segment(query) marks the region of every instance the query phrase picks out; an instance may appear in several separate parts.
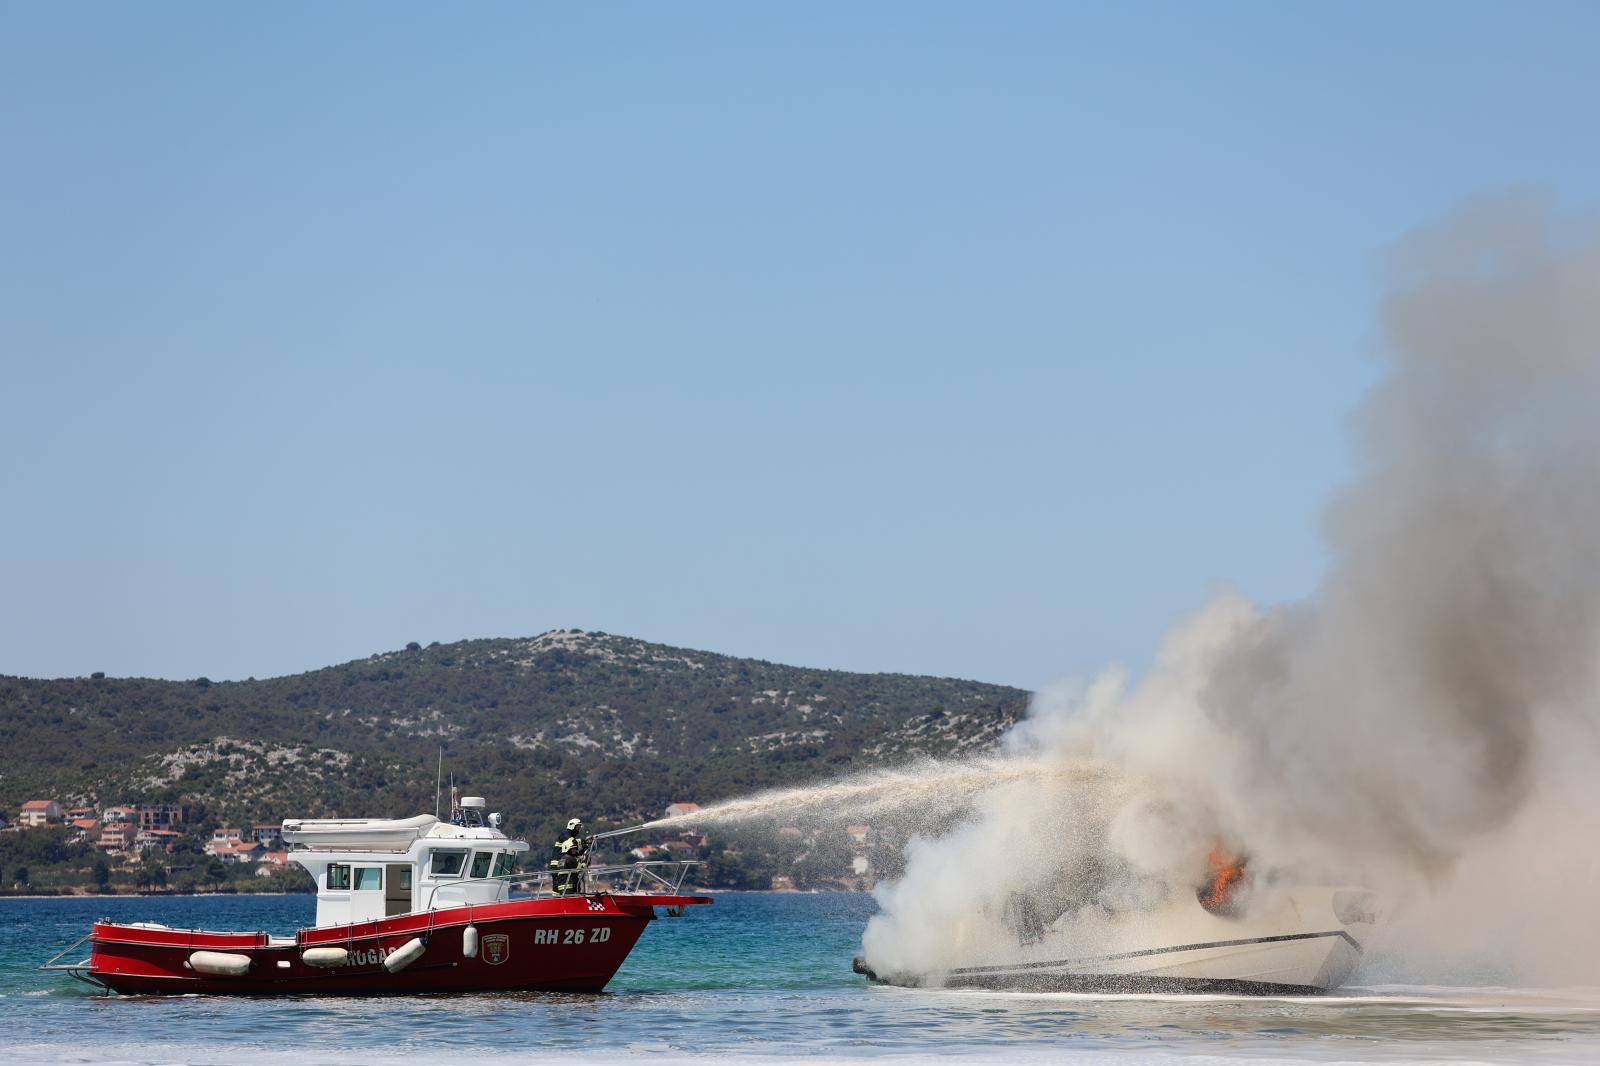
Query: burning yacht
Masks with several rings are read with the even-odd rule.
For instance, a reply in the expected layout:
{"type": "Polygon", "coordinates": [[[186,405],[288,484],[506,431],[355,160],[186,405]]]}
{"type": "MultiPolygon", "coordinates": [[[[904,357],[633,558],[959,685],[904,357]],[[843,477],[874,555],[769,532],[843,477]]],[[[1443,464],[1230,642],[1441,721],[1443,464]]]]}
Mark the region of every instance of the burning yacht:
{"type": "Polygon", "coordinates": [[[1100,928],[1095,953],[1062,957],[1048,935],[1032,936],[1019,953],[1015,944],[991,958],[973,958],[965,965],[923,973],[879,973],[858,957],[853,968],[876,983],[925,987],[1112,993],[1218,993],[1268,995],[1303,995],[1329,992],[1349,980],[1361,959],[1362,945],[1373,924],[1373,893],[1360,889],[1326,886],[1257,886],[1250,884],[1243,861],[1212,854],[1212,878],[1196,892],[1157,906],[1111,916],[1100,928]]]}
{"type": "Polygon", "coordinates": [[[285,821],[283,838],[294,847],[289,857],[312,874],[318,891],[315,925],[289,936],[180,929],[153,923],[94,922],[91,932],[44,965],[109,990],[125,993],[371,994],[522,989],[598,992],[609,982],[660,907],[673,917],[712,899],[683,892],[691,862],[661,862],[579,869],[572,893],[554,894],[549,872],[515,874],[516,859],[529,846],[500,832],[498,815],[486,815],[484,800],[471,796],[455,803],[448,823],[430,815],[395,820],[359,819],[285,821]],[[58,961],[87,942],[91,953],[79,962],[58,961]],[[513,896],[513,887],[532,893],[513,896]]]}

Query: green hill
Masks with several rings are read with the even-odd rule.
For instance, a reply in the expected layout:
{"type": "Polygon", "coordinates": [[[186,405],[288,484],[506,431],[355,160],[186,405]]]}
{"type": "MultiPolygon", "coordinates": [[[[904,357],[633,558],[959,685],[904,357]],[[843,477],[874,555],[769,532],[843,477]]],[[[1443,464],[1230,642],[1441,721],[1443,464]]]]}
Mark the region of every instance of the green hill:
{"type": "Polygon", "coordinates": [[[277,820],[287,816],[403,816],[433,808],[435,759],[442,743],[447,774],[506,813],[510,829],[543,833],[571,812],[618,823],[656,816],[669,801],[701,802],[927,755],[982,749],[1022,714],[1028,694],[1018,689],[950,679],[809,669],[664,646],[613,635],[567,630],[527,639],[478,640],[409,648],[293,676],[225,683],[96,677],[52,680],[0,677],[0,810],[13,814],[24,800],[43,797],[101,805],[187,799],[228,820],[277,820]]]}

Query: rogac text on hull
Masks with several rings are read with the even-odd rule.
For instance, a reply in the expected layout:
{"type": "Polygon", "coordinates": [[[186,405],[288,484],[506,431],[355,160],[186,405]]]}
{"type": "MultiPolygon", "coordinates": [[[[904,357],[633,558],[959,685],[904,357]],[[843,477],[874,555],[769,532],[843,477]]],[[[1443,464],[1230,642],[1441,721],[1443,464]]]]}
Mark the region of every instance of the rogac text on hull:
{"type": "Polygon", "coordinates": [[[600,991],[610,981],[660,906],[672,914],[712,900],[680,890],[691,863],[655,863],[577,870],[571,894],[549,894],[550,874],[511,875],[515,853],[528,850],[525,842],[510,840],[481,818],[482,800],[466,799],[448,824],[429,816],[396,821],[354,820],[285,823],[285,838],[299,847],[290,855],[318,880],[318,923],[291,936],[178,929],[151,923],[95,922],[91,933],[45,965],[119,993],[314,994],[357,995],[504,990],[600,991]],[[57,961],[86,941],[91,946],[88,958],[67,964],[57,961]],[[512,898],[512,885],[531,882],[538,895],[512,898]]]}

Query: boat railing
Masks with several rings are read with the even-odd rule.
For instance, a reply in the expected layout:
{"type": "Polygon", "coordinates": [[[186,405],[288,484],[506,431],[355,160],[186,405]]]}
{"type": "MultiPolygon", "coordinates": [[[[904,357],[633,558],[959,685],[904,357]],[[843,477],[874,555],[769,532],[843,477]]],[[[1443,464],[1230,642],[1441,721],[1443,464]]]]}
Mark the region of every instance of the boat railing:
{"type": "Polygon", "coordinates": [[[578,868],[532,871],[526,873],[461,879],[434,886],[423,910],[433,910],[438,891],[465,885],[498,882],[521,889],[531,895],[589,895],[604,893],[615,895],[662,894],[681,894],[692,868],[701,864],[696,860],[672,860],[578,868]],[[553,887],[555,877],[574,879],[572,891],[558,894],[553,887]]]}
{"type": "MultiPolygon", "coordinates": [[[[613,894],[631,894],[650,893],[681,894],[685,883],[693,867],[700,865],[699,860],[664,860],[583,868],[576,872],[581,875],[582,886],[586,894],[603,891],[613,894]]],[[[546,877],[563,871],[547,871],[546,877]]]]}
{"type": "Polygon", "coordinates": [[[92,977],[93,959],[92,948],[89,956],[77,961],[61,962],[62,957],[74,952],[83,945],[93,940],[93,930],[54,955],[41,965],[41,970],[65,972],[74,979],[95,987],[103,987],[101,983],[92,977]]]}
{"type": "Polygon", "coordinates": [[[72,971],[88,969],[91,964],[91,956],[77,962],[60,963],[62,958],[93,938],[93,932],[80,938],[48,959],[40,968],[44,970],[55,970],[72,971]]]}

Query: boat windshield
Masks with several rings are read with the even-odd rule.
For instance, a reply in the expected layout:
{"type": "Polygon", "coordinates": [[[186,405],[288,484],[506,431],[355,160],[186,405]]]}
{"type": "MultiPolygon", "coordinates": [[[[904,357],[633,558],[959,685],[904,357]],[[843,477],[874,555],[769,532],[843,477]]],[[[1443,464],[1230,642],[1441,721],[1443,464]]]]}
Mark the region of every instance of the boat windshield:
{"type": "Polygon", "coordinates": [[[430,874],[435,877],[457,877],[461,874],[468,852],[464,850],[446,849],[436,849],[431,854],[430,874]]]}

